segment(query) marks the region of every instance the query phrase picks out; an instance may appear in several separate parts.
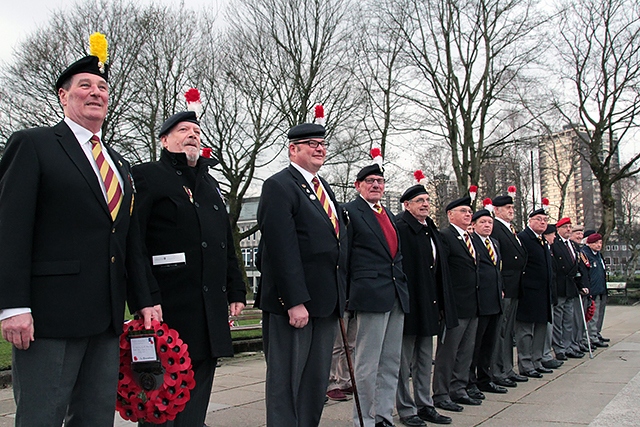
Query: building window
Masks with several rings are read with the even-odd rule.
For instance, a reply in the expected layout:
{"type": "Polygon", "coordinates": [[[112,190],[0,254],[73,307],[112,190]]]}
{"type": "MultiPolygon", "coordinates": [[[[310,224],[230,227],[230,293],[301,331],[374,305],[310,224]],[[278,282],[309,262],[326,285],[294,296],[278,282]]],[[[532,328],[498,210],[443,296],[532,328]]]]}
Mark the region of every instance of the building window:
{"type": "Polygon", "coordinates": [[[614,257],[613,260],[613,265],[617,265],[619,264],[618,260],[619,261],[618,257],[614,257]]]}
{"type": "Polygon", "coordinates": [[[252,265],[252,255],[253,253],[252,248],[243,248],[241,249],[242,253],[243,263],[245,267],[251,267],[252,265]]]}
{"type": "Polygon", "coordinates": [[[621,248],[622,251],[626,251],[627,249],[627,245],[622,245],[621,248]]]}
{"type": "Polygon", "coordinates": [[[604,260],[604,261],[606,265],[610,265],[611,263],[611,259],[608,257],[607,256],[604,260]]]}
{"type": "Polygon", "coordinates": [[[617,245],[613,245],[613,249],[614,251],[618,251],[619,250],[619,246],[617,245]]]}
{"type": "Polygon", "coordinates": [[[257,267],[256,263],[258,251],[258,247],[254,247],[256,248],[253,248],[253,266],[256,267],[257,267]]]}
{"type": "Polygon", "coordinates": [[[610,251],[611,249],[610,245],[606,245],[605,249],[606,251],[610,251]]]}

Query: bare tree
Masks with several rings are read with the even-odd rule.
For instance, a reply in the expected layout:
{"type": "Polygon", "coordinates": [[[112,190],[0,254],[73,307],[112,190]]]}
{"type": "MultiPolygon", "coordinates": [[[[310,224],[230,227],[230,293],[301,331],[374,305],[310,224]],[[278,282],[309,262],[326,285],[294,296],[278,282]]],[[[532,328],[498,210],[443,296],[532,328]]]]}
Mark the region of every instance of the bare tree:
{"type": "Polygon", "coordinates": [[[640,266],[640,179],[636,176],[620,181],[621,189],[621,213],[616,230],[621,243],[626,245],[631,255],[627,260],[625,270],[626,280],[633,280],[636,272],[640,266]]]}
{"type": "Polygon", "coordinates": [[[413,102],[422,109],[425,115],[425,122],[422,126],[436,137],[445,141],[450,151],[452,165],[460,194],[465,192],[469,185],[477,183],[480,177],[480,166],[484,160],[487,145],[509,142],[532,121],[528,117],[516,129],[502,130],[501,123],[512,122],[513,116],[521,114],[522,91],[515,90],[524,81],[526,69],[532,64],[544,45],[533,37],[545,20],[535,12],[533,0],[438,0],[426,2],[418,0],[390,0],[388,18],[397,22],[405,39],[415,72],[416,86],[410,96],[413,102]]]}
{"type": "Polygon", "coordinates": [[[571,98],[567,103],[556,102],[557,109],[569,123],[575,123],[574,127],[583,145],[578,152],[584,154],[599,185],[602,207],[602,223],[598,229],[606,240],[616,225],[616,208],[615,183],[640,172],[637,134],[640,110],[640,6],[634,0],[588,0],[567,4],[561,15],[559,23],[562,43],[558,44],[557,49],[565,71],[561,76],[573,85],[571,98]],[[633,149],[626,161],[620,162],[620,149],[622,142],[633,149]]]}

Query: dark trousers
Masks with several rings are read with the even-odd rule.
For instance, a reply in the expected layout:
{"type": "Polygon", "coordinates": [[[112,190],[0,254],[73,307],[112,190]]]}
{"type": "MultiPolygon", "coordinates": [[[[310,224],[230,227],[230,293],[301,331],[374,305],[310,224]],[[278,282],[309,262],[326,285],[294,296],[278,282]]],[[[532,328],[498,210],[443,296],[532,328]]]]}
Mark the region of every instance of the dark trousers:
{"type": "Polygon", "coordinates": [[[195,387],[191,391],[189,400],[185,406],[184,410],[178,414],[174,420],[161,424],[143,423],[139,423],[139,426],[150,427],[162,426],[167,427],[200,427],[204,424],[211,393],[217,359],[205,359],[207,360],[192,361],[192,368],[194,372],[195,387]]]}
{"type": "Polygon", "coordinates": [[[61,426],[64,420],[66,427],[112,427],[114,420],[119,364],[119,353],[118,338],[114,332],[109,330],[103,333],[85,338],[69,338],[63,339],[37,338],[26,351],[13,348],[13,363],[12,368],[14,395],[17,404],[15,425],[19,427],[50,426],[61,426]]]}
{"type": "Polygon", "coordinates": [[[470,368],[469,385],[476,384],[482,386],[487,385],[494,380],[494,376],[492,372],[492,355],[494,351],[499,333],[501,317],[499,313],[494,315],[478,316],[478,325],[472,362],[470,368]]]}
{"type": "Polygon", "coordinates": [[[337,314],[324,318],[310,318],[309,323],[303,328],[295,328],[289,325],[289,318],[285,315],[279,315],[263,312],[263,341],[267,366],[265,394],[268,427],[315,427],[319,424],[323,409],[332,356],[332,351],[338,318],[337,314]]]}

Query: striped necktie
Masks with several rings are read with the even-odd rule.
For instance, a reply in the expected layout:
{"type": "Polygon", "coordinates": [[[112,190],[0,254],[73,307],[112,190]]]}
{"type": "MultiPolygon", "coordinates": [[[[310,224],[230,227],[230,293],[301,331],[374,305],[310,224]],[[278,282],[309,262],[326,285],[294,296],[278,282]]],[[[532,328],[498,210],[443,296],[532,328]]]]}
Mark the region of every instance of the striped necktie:
{"type": "Polygon", "coordinates": [[[106,189],[108,207],[113,221],[115,221],[122,201],[122,191],[118,180],[112,168],[106,160],[104,156],[99,138],[97,135],[93,135],[90,140],[92,147],[92,153],[99,170],[106,189]]]}
{"type": "Polygon", "coordinates": [[[336,236],[339,236],[339,224],[337,218],[330,205],[329,200],[320,183],[317,177],[313,177],[311,181],[314,186],[314,189],[317,197],[323,207],[329,218],[334,228],[336,236]]]}
{"type": "Polygon", "coordinates": [[[517,235],[517,233],[515,227],[511,224],[509,224],[511,232],[512,232],[515,238],[520,245],[522,245],[517,235]]]}
{"type": "Polygon", "coordinates": [[[383,210],[382,209],[381,205],[379,203],[375,203],[373,206],[375,211],[379,214],[381,214],[383,210]]]}
{"type": "Polygon", "coordinates": [[[474,260],[475,262],[476,257],[474,249],[468,232],[465,232],[464,235],[464,239],[467,247],[470,253],[474,260]]]}
{"type": "Polygon", "coordinates": [[[496,257],[489,239],[487,238],[485,238],[485,245],[489,253],[491,259],[494,265],[496,265],[496,257]]]}

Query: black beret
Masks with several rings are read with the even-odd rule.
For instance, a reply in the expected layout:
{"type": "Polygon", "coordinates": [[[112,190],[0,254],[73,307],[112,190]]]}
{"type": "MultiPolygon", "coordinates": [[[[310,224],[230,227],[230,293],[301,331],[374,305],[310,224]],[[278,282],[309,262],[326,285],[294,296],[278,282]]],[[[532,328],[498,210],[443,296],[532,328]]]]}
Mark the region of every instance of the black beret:
{"type": "Polygon", "coordinates": [[[449,211],[457,207],[464,206],[472,207],[471,206],[471,199],[468,195],[459,199],[457,199],[451,202],[446,206],[445,211],[449,211]]]}
{"type": "Polygon", "coordinates": [[[419,195],[425,194],[429,194],[424,186],[425,185],[417,184],[413,186],[408,188],[403,194],[400,199],[400,202],[403,203],[404,201],[411,200],[415,197],[419,195]]]}
{"type": "Polygon", "coordinates": [[[99,67],[99,61],[97,56],[93,56],[89,55],[73,63],[62,72],[56,82],[56,90],[59,90],[65,82],[73,76],[80,73],[90,73],[101,77],[108,81],[108,65],[104,63],[102,68],[99,67]]]}
{"type": "Polygon", "coordinates": [[[473,214],[472,218],[472,222],[474,222],[481,217],[485,216],[492,217],[491,213],[489,210],[485,209],[481,209],[479,210],[473,214]]]}
{"type": "Polygon", "coordinates": [[[163,124],[159,132],[160,137],[169,133],[174,126],[181,122],[188,122],[193,123],[199,126],[200,124],[198,120],[195,112],[191,111],[186,111],[177,113],[169,117],[163,124]]]}
{"type": "Polygon", "coordinates": [[[514,204],[513,199],[511,196],[506,196],[500,195],[502,196],[496,196],[496,197],[492,199],[492,205],[495,207],[500,207],[505,206],[510,204],[514,204]]]}
{"type": "Polygon", "coordinates": [[[530,214],[529,212],[528,218],[531,218],[537,215],[547,215],[546,211],[542,208],[538,208],[540,209],[533,210],[530,214]]]}
{"type": "Polygon", "coordinates": [[[367,176],[374,175],[384,176],[383,173],[384,173],[384,169],[380,167],[381,166],[376,163],[367,166],[361,169],[358,173],[356,177],[357,182],[358,181],[363,181],[367,176]]]}
{"type": "Polygon", "coordinates": [[[583,238],[586,238],[591,235],[596,233],[596,230],[590,229],[588,229],[583,232],[583,238]]]}
{"type": "Polygon", "coordinates": [[[557,229],[555,225],[556,224],[548,224],[546,229],[543,233],[544,235],[556,233],[557,229]]]}
{"type": "Polygon", "coordinates": [[[303,123],[298,125],[291,128],[288,133],[288,139],[291,141],[310,138],[324,138],[326,133],[324,126],[317,124],[307,123],[303,123]]]}

